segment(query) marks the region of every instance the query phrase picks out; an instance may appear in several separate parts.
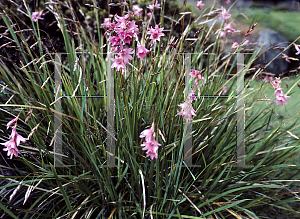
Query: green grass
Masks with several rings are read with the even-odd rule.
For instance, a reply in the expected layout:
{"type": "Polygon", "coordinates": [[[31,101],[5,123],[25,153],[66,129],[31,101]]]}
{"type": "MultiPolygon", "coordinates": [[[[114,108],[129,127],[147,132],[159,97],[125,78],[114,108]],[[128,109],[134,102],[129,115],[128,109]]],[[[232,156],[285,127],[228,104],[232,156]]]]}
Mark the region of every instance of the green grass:
{"type": "Polygon", "coordinates": [[[237,11],[232,10],[232,15],[234,19],[240,21],[243,23],[250,25],[253,19],[258,23],[258,26],[271,28],[280,33],[290,41],[294,40],[300,35],[300,31],[299,27],[300,19],[299,12],[289,12],[277,11],[273,11],[269,9],[256,9],[246,8],[248,9],[236,10],[237,11]],[[239,13],[245,14],[248,18],[248,20],[243,16],[239,13]]]}
{"type": "MultiPolygon", "coordinates": [[[[291,124],[295,122],[300,118],[298,114],[300,105],[300,101],[298,97],[300,96],[300,89],[297,85],[292,89],[289,95],[291,98],[288,99],[287,103],[282,106],[278,105],[274,102],[275,98],[274,90],[272,86],[269,82],[265,82],[261,79],[257,80],[251,81],[251,85],[250,89],[246,89],[245,95],[250,94],[246,98],[246,102],[249,102],[254,96],[254,100],[265,99],[264,94],[268,97],[269,101],[255,101],[253,109],[249,110],[248,113],[255,111],[259,108],[264,108],[268,109],[274,107],[273,116],[274,119],[272,123],[271,122],[272,126],[275,126],[282,122],[284,123],[289,120],[291,121],[287,124],[291,124]],[[258,93],[253,91],[260,90],[258,93]]],[[[282,82],[281,85],[283,89],[283,93],[287,94],[287,92],[295,81],[299,80],[299,76],[297,77],[293,77],[281,79],[282,82]]],[[[300,121],[296,124],[300,126],[300,121]]]]}

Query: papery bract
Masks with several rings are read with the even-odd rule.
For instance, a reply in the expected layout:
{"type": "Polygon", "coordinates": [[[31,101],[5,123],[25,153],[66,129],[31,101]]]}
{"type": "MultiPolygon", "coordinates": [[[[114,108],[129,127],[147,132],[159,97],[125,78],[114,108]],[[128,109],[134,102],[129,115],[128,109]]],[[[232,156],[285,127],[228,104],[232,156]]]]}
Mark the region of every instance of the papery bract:
{"type": "Polygon", "coordinates": [[[110,23],[110,18],[104,18],[104,23],[100,24],[103,26],[108,26],[110,23]]]}
{"type": "Polygon", "coordinates": [[[17,117],[13,119],[9,122],[7,124],[7,128],[8,130],[10,126],[18,120],[19,116],[17,116],[17,117]]]}
{"type": "Polygon", "coordinates": [[[188,98],[192,100],[196,100],[197,99],[195,94],[193,93],[195,92],[190,92],[188,96],[188,98]]]}
{"type": "Polygon", "coordinates": [[[282,58],[284,58],[287,62],[291,63],[290,59],[289,61],[290,57],[288,55],[284,54],[282,54],[282,58]]]}

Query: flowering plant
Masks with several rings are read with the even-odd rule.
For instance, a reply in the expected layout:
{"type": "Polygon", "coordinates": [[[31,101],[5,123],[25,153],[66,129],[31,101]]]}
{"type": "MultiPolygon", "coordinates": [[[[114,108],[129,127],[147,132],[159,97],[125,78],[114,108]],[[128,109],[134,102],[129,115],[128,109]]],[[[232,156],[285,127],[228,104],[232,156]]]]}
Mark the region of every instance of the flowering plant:
{"type": "MultiPolygon", "coordinates": [[[[283,186],[277,182],[284,183],[298,178],[297,167],[286,162],[299,153],[297,134],[292,133],[291,127],[271,126],[272,113],[275,103],[262,110],[255,107],[256,93],[244,86],[243,73],[248,71],[258,54],[254,53],[244,64],[241,69],[235,68],[238,54],[249,41],[236,42],[230,55],[223,57],[222,45],[229,34],[238,34],[229,11],[230,1],[222,8],[218,6],[203,7],[205,0],[193,6],[200,8],[205,26],[196,22],[185,25],[191,13],[184,11],[178,19],[167,14],[164,7],[167,2],[154,0],[145,6],[132,1],[108,1],[105,11],[115,13],[105,17],[99,16],[105,10],[95,2],[88,4],[95,19],[89,19],[85,10],[75,11],[71,1],[49,1],[45,9],[55,18],[54,24],[63,37],[65,53],[52,55],[41,41],[41,31],[33,21],[25,31],[21,31],[12,23],[15,19],[9,18],[3,10],[2,18],[6,26],[3,36],[11,40],[9,45],[21,51],[22,60],[15,63],[12,68],[0,62],[2,87],[8,94],[1,98],[2,119],[14,115],[12,120],[4,120],[2,145],[7,153],[9,177],[0,182],[1,190],[1,213],[13,218],[65,218],[204,218],[257,217],[256,210],[268,207],[286,209],[295,214],[297,208],[292,205],[287,208],[289,202],[297,204],[296,188],[288,184],[283,186]],[[213,33],[206,23],[210,20],[222,19],[224,24],[220,29],[213,33]],[[171,35],[174,25],[181,25],[182,31],[178,39],[171,35]],[[30,30],[36,42],[32,45],[27,44],[25,32],[30,30]],[[76,13],[83,13],[84,22],[77,19],[76,13]],[[256,108],[252,115],[248,114],[250,108],[256,108]],[[170,26],[166,24],[165,19],[171,20],[170,26]],[[37,52],[32,52],[33,47],[38,47],[37,52]],[[6,132],[12,127],[11,134],[6,132]],[[192,28],[198,29],[194,34],[192,28]]],[[[282,92],[279,78],[272,82],[276,89],[275,94],[282,103],[287,97],[282,92]]],[[[25,2],[21,10],[30,17],[29,5],[25,2]]],[[[252,25],[245,37],[249,36],[256,25],[252,25]]],[[[259,71],[250,80],[254,80],[259,71]]]]}

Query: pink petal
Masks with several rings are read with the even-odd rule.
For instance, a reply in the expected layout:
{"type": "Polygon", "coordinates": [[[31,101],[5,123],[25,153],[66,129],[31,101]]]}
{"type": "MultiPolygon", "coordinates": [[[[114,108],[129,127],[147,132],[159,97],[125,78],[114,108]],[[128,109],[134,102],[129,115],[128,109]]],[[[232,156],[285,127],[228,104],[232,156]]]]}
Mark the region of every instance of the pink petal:
{"type": "Polygon", "coordinates": [[[147,153],[146,157],[149,157],[149,155],[152,160],[154,159],[157,159],[158,157],[158,155],[156,151],[149,150],[147,153]]]}
{"type": "Polygon", "coordinates": [[[19,146],[20,142],[26,143],[25,142],[28,140],[17,133],[15,139],[16,145],[19,146]]]}

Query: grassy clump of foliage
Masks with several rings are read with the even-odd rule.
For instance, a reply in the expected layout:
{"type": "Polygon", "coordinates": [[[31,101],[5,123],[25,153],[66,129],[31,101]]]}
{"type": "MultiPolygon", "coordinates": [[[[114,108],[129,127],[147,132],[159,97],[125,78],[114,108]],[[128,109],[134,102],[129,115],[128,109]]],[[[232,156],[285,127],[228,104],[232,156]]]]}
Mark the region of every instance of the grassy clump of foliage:
{"type": "MultiPolygon", "coordinates": [[[[110,56],[105,52],[109,47],[105,43],[98,8],[93,9],[98,32],[94,34],[90,30],[86,22],[80,23],[74,13],[64,14],[62,8],[67,6],[72,12],[71,1],[63,3],[49,3],[47,9],[55,17],[64,40],[65,52],[60,58],[46,50],[40,39],[39,21],[28,25],[31,37],[36,41],[35,46],[29,44],[16,23],[21,21],[17,17],[11,17],[3,10],[2,18],[6,26],[4,37],[11,41],[11,46],[17,46],[23,61],[14,62],[10,68],[1,60],[0,70],[6,95],[1,100],[1,129],[5,136],[10,136],[5,126],[7,120],[20,115],[17,128],[18,132],[27,135],[39,124],[38,128],[27,143],[20,145],[20,156],[5,164],[5,170],[10,171],[10,176],[2,174],[0,207],[3,214],[15,218],[209,218],[242,217],[259,218],[262,212],[274,208],[291,217],[298,214],[298,200],[295,181],[299,179],[299,164],[292,165],[287,161],[299,153],[298,141],[286,132],[293,127],[269,126],[272,109],[258,109],[245,120],[245,165],[236,165],[237,140],[237,114],[243,109],[247,112],[253,105],[255,97],[246,102],[247,108],[237,106],[237,98],[244,90],[237,93],[237,77],[250,68],[258,53],[253,54],[240,73],[235,71],[238,49],[225,58],[220,49],[223,42],[219,40],[219,33],[204,25],[202,30],[197,24],[182,25],[183,33],[179,39],[166,32],[164,44],[151,45],[145,26],[140,24],[140,39],[151,51],[145,59],[139,59],[133,53],[133,59],[127,67],[124,75],[110,68],[110,56]],[[177,115],[179,110],[178,104],[184,102],[191,83],[187,79],[191,69],[202,70],[204,82],[200,87],[200,96],[192,103],[197,115],[192,123],[192,133],[190,133],[187,122],[177,115]],[[161,145],[158,150],[158,159],[152,160],[146,157],[141,145],[140,133],[150,127],[155,124],[156,139],[161,145]],[[53,120],[61,115],[62,155],[63,167],[54,166],[54,141],[58,134],[53,120]],[[193,41],[187,37],[193,26],[199,27],[199,33],[193,41]],[[107,127],[108,115],[114,113],[114,133],[107,127]],[[192,151],[185,150],[188,134],[192,134],[192,151]],[[55,68],[59,68],[62,88],[54,77],[55,68]],[[107,144],[115,138],[114,156],[108,149],[107,144]],[[116,167],[107,167],[109,158],[114,160],[116,167]],[[114,100],[109,99],[110,85],[114,91],[114,100]],[[26,123],[27,112],[32,109],[32,115],[26,123]],[[222,95],[223,87],[227,85],[227,95],[222,95]],[[191,155],[193,167],[186,163],[191,155]],[[289,140],[285,145],[280,144],[283,139],[289,140]],[[267,131],[267,135],[261,136],[261,130],[267,131]],[[21,181],[23,186],[15,190],[21,181]],[[194,51],[190,55],[184,51],[194,51]],[[63,98],[57,99],[60,92],[63,98]],[[34,46],[39,48],[33,53],[34,46]]],[[[144,19],[146,25],[154,26],[155,22],[164,25],[164,9],[161,9],[159,19],[144,19]]],[[[205,16],[198,19],[219,19],[205,16]]],[[[30,7],[24,13],[31,14],[30,7]]],[[[258,70],[251,80],[260,74],[258,70]]],[[[127,6],[121,6],[124,12],[127,6]]]]}

